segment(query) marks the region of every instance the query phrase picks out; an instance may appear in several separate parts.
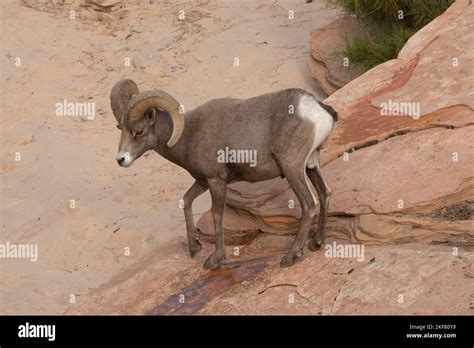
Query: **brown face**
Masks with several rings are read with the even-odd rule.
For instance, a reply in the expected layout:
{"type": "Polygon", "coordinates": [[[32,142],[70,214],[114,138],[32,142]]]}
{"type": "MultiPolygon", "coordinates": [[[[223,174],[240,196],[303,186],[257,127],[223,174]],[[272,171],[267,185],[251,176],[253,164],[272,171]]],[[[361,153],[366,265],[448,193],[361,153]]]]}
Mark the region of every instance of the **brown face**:
{"type": "Polygon", "coordinates": [[[154,148],[157,142],[157,138],[153,126],[156,114],[155,110],[151,109],[145,113],[144,117],[127,126],[122,122],[116,127],[122,131],[120,141],[118,154],[116,159],[119,165],[123,167],[128,167],[145,152],[154,148]]]}

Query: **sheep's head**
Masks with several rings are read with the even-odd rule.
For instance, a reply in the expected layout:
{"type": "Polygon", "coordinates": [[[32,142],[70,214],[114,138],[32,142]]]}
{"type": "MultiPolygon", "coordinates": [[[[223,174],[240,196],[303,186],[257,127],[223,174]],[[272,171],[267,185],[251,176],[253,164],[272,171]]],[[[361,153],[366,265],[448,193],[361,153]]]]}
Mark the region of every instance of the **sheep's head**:
{"type": "Polygon", "coordinates": [[[165,92],[156,90],[140,93],[136,84],[131,80],[121,80],[113,88],[110,96],[111,100],[111,107],[118,123],[117,127],[122,131],[117,158],[117,162],[124,167],[128,167],[138,158],[147,151],[156,148],[159,139],[156,130],[157,125],[155,123],[158,110],[166,111],[170,116],[173,123],[173,131],[171,136],[167,143],[168,147],[174,146],[179,139],[184,129],[184,119],[183,115],[179,113],[179,104],[175,99],[165,92]]]}

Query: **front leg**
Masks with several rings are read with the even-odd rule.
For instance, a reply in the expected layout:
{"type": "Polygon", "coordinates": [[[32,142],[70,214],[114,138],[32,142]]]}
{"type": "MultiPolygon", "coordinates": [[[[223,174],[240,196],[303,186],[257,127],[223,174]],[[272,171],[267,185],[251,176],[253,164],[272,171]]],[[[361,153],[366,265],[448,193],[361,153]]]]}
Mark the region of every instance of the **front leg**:
{"type": "Polygon", "coordinates": [[[188,242],[189,244],[189,249],[191,257],[193,257],[198,254],[201,250],[202,246],[199,241],[199,237],[196,229],[193,217],[192,208],[192,204],[195,198],[196,198],[207,190],[208,188],[205,182],[199,181],[195,181],[189,190],[185,194],[183,198],[184,204],[184,212],[186,224],[188,242]]]}
{"type": "Polygon", "coordinates": [[[210,270],[220,268],[220,261],[226,257],[225,252],[222,224],[226,197],[226,181],[220,178],[208,179],[208,186],[211,194],[212,204],[211,210],[214,222],[215,230],[215,245],[216,243],[215,251],[209,256],[204,265],[204,268],[210,270]]]}

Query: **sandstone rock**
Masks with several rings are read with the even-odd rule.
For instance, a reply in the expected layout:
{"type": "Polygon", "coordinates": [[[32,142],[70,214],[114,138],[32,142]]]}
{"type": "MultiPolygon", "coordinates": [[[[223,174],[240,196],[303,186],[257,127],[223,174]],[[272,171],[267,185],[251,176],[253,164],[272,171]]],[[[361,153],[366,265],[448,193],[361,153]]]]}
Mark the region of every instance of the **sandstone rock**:
{"type": "Polygon", "coordinates": [[[360,262],[355,259],[342,259],[325,257],[324,252],[317,252],[288,270],[270,266],[266,268],[256,277],[215,298],[200,310],[199,314],[223,313],[229,315],[269,315],[284,314],[288,315],[375,314],[471,314],[470,301],[473,270],[472,266],[473,254],[462,251],[458,257],[453,256],[452,248],[444,246],[429,246],[412,244],[408,246],[375,246],[366,248],[364,260],[360,262]]]}
{"type": "Polygon", "coordinates": [[[325,166],[323,172],[333,192],[330,205],[330,212],[356,215],[374,213],[403,213],[435,210],[441,206],[455,203],[474,197],[474,179],[472,171],[472,163],[474,163],[474,146],[470,138],[474,131],[474,125],[456,129],[436,128],[390,138],[374,146],[367,147],[350,154],[346,161],[341,157],[332,161],[325,166]]]}
{"type": "MultiPolygon", "coordinates": [[[[417,243],[445,244],[458,247],[460,246],[469,250],[473,250],[474,246],[474,236],[472,233],[473,223],[471,219],[451,221],[446,221],[443,219],[437,219],[429,215],[388,215],[366,214],[354,218],[354,222],[352,227],[353,239],[360,243],[367,245],[376,244],[398,244],[419,242],[417,243]]],[[[455,204],[454,206],[459,206],[459,204],[455,204]]]]}
{"type": "Polygon", "coordinates": [[[362,67],[343,67],[343,55],[346,45],[346,40],[350,39],[355,36],[361,35],[366,31],[355,17],[348,17],[338,19],[312,33],[310,43],[310,56],[307,61],[308,68],[312,77],[324,91],[329,95],[355,78],[363,73],[362,67]]]}
{"type": "MultiPolygon", "coordinates": [[[[278,235],[287,235],[296,233],[298,224],[298,220],[301,216],[301,210],[298,200],[289,186],[286,180],[277,178],[272,180],[253,183],[248,183],[238,182],[228,186],[225,216],[223,224],[226,243],[235,245],[248,244],[242,242],[244,234],[248,233],[252,236],[246,239],[250,241],[254,238],[257,230],[278,235]]],[[[209,211],[198,220],[197,227],[201,232],[205,241],[213,241],[214,230],[212,217],[209,211]]]]}
{"type": "Polygon", "coordinates": [[[290,248],[294,240],[293,236],[278,235],[274,235],[267,233],[263,233],[258,236],[247,248],[245,252],[249,255],[261,255],[285,252],[290,248]]]}
{"type": "Polygon", "coordinates": [[[137,263],[98,288],[78,298],[78,303],[68,309],[64,314],[110,314],[197,315],[220,314],[237,315],[350,314],[473,314],[470,305],[470,287],[474,273],[472,267],[473,253],[460,248],[456,257],[451,247],[443,245],[389,245],[367,246],[358,258],[336,258],[323,250],[312,253],[306,250],[303,260],[291,268],[282,269],[278,265],[282,253],[241,261],[231,256],[222,269],[209,272],[199,267],[211,250],[210,245],[205,245],[203,252],[194,259],[183,257],[185,242],[184,238],[166,244],[151,252],[137,263]]]}
{"type": "MultiPolygon", "coordinates": [[[[228,202],[233,206],[237,208],[241,206],[245,207],[245,209],[252,213],[262,213],[262,202],[272,202],[276,200],[279,201],[278,197],[285,194],[288,190],[288,187],[278,185],[274,185],[277,179],[271,180],[253,183],[239,182],[229,185],[229,189],[227,195],[228,202]],[[262,197],[258,201],[254,201],[255,196],[262,197]]],[[[287,202],[284,202],[280,205],[275,204],[272,208],[273,209],[266,212],[281,211],[286,211],[287,206],[287,202]]]]}
{"type": "MultiPolygon", "coordinates": [[[[256,222],[252,215],[244,211],[239,212],[229,207],[225,207],[225,213],[226,219],[223,220],[224,243],[228,245],[244,245],[249,244],[254,240],[258,233],[260,224],[256,222]]],[[[215,242],[214,236],[215,232],[213,219],[210,211],[208,211],[200,218],[196,226],[201,236],[201,240],[211,243],[215,242]]]]}
{"type": "Polygon", "coordinates": [[[254,216],[258,217],[259,227],[263,231],[275,234],[290,234],[296,231],[294,227],[301,215],[301,211],[298,200],[289,186],[286,180],[278,178],[262,182],[250,183],[239,182],[228,186],[227,205],[239,209],[247,211],[254,216]]]}
{"type": "Polygon", "coordinates": [[[447,127],[461,127],[472,123],[474,116],[474,94],[465,91],[474,91],[474,82],[468,71],[473,60],[474,44],[474,26],[470,20],[474,12],[474,6],[468,0],[458,0],[444,13],[411,37],[399,54],[398,58],[384,63],[372,69],[349,83],[325,100],[329,104],[339,112],[339,120],[335,129],[323,151],[322,162],[327,163],[343,153],[375,141],[381,142],[392,135],[440,126],[447,127]],[[381,103],[396,103],[413,102],[420,107],[420,117],[416,120],[409,116],[381,116],[381,103]],[[453,65],[457,58],[458,66],[453,65]]]}

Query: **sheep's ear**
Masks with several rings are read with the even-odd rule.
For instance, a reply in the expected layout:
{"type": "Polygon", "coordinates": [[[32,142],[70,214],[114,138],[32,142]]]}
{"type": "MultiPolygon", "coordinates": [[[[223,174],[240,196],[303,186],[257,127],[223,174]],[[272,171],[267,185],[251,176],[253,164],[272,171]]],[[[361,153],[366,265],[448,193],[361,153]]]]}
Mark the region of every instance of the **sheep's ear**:
{"type": "Polygon", "coordinates": [[[147,121],[150,126],[154,124],[156,117],[156,111],[153,107],[152,109],[148,110],[145,115],[147,121]]]}

